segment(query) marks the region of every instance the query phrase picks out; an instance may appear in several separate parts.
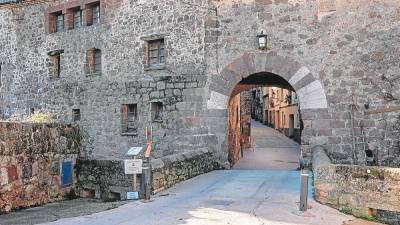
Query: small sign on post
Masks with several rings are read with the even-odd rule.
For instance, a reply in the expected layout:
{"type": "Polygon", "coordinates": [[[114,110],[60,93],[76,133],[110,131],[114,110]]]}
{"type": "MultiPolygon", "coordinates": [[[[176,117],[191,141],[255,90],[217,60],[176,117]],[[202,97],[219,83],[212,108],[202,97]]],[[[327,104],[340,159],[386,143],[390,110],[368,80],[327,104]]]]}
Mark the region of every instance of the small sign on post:
{"type": "Polygon", "coordinates": [[[125,170],[125,174],[141,174],[142,172],[142,167],[143,163],[142,159],[128,159],[124,161],[125,170]]]}
{"type": "Polygon", "coordinates": [[[127,192],[127,199],[130,200],[134,200],[139,199],[139,193],[137,192],[127,192]]]}

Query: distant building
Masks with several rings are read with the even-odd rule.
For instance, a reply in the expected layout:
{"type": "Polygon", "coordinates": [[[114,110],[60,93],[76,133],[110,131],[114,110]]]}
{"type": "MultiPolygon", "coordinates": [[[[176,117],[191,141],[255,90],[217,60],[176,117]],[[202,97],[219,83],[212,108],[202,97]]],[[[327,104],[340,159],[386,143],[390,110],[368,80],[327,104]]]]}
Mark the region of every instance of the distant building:
{"type": "Polygon", "coordinates": [[[297,96],[295,92],[287,89],[275,87],[259,87],[251,90],[252,96],[252,118],[280,131],[289,137],[300,143],[301,127],[301,123],[299,111],[299,104],[297,96]]]}

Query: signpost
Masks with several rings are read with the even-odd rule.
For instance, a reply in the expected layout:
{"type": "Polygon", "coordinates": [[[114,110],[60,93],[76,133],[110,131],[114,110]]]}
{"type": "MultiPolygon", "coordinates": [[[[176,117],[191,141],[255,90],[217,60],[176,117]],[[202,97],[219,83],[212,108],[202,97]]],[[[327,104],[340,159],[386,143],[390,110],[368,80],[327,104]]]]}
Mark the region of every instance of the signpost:
{"type": "Polygon", "coordinates": [[[124,161],[125,169],[125,174],[132,174],[136,176],[136,174],[141,174],[142,172],[142,166],[143,162],[142,159],[129,159],[124,161]]]}
{"type": "Polygon", "coordinates": [[[131,156],[133,156],[133,159],[128,159],[124,161],[124,164],[125,174],[132,174],[133,176],[133,192],[127,192],[127,199],[130,200],[137,199],[139,198],[139,194],[137,190],[137,174],[141,174],[142,172],[143,164],[143,160],[141,159],[136,159],[136,156],[141,152],[143,148],[141,147],[134,147],[130,148],[126,154],[126,155],[131,156]]]}

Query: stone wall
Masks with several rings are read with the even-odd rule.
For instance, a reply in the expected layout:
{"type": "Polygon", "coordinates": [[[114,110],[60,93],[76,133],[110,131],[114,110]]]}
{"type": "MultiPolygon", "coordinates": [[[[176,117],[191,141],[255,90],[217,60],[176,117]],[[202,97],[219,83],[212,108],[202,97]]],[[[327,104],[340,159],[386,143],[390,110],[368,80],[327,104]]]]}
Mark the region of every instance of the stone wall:
{"type": "MultiPolygon", "coordinates": [[[[77,173],[80,197],[88,197],[101,199],[106,201],[113,200],[126,200],[126,192],[134,191],[133,186],[133,175],[126,175],[124,172],[124,160],[101,160],[79,159],[77,162],[77,173]]],[[[152,176],[152,191],[155,193],[170,187],[178,183],[204,173],[221,168],[220,164],[216,161],[212,151],[206,148],[199,148],[201,149],[192,150],[159,158],[151,158],[152,176]]],[[[143,185],[142,174],[137,175],[136,191],[139,191],[139,195],[143,197],[143,185]]]]}
{"type": "Polygon", "coordinates": [[[400,98],[398,57],[400,52],[396,45],[400,42],[399,13],[400,2],[396,0],[371,1],[347,0],[316,0],[312,1],[262,0],[215,1],[201,0],[179,1],[109,0],[104,2],[106,19],[101,24],[49,34],[45,30],[46,25],[45,10],[67,1],[48,2],[0,12],[0,61],[3,65],[1,75],[4,82],[0,90],[0,110],[3,117],[8,118],[15,114],[28,114],[31,108],[49,110],[61,121],[71,121],[73,109],[80,108],[82,115],[81,123],[87,124],[94,137],[93,159],[121,159],[128,148],[145,144],[144,126],[153,126],[156,138],[162,143],[156,146],[154,156],[161,157],[207,146],[206,142],[192,143],[199,135],[216,137],[211,147],[221,165],[228,165],[228,101],[236,84],[253,73],[262,76],[278,75],[290,83],[299,95],[300,104],[304,128],[301,139],[303,156],[310,156],[311,147],[322,144],[335,163],[366,163],[364,147],[372,154],[376,165],[400,166],[400,151],[398,122],[400,98]],[[166,59],[165,69],[147,70],[145,63],[145,39],[154,36],[165,37],[166,59]],[[139,129],[137,136],[121,136],[121,104],[138,104],[139,129]],[[86,50],[91,48],[102,49],[102,71],[100,76],[85,76],[86,50]],[[63,48],[63,63],[59,80],[49,78],[48,52],[63,48]],[[165,120],[155,123],[150,118],[150,101],[164,102],[165,120]],[[258,50],[256,35],[263,30],[268,34],[268,49],[258,50]],[[353,159],[354,151],[357,158],[353,159]]]}
{"type": "Polygon", "coordinates": [[[375,167],[369,166],[359,166],[331,164],[330,160],[322,148],[316,147],[313,154],[313,163],[314,181],[315,197],[318,202],[329,205],[342,211],[358,216],[363,217],[374,216],[381,220],[395,224],[399,224],[391,218],[396,218],[395,215],[400,215],[400,168],[375,167]]]}
{"type": "Polygon", "coordinates": [[[180,182],[213,170],[222,168],[215,159],[212,152],[205,148],[192,151],[168,156],[161,159],[156,159],[151,161],[152,169],[152,180],[153,192],[158,192],[165,189],[170,187],[180,182]]]}
{"type": "MultiPolygon", "coordinates": [[[[95,198],[107,201],[112,200],[125,200],[127,197],[125,192],[133,191],[133,175],[126,175],[124,171],[124,160],[95,160],[79,159],[77,163],[77,174],[79,189],[79,193],[81,197],[95,198]]],[[[137,190],[139,190],[140,184],[140,175],[138,175],[137,190]]]]}
{"type": "Polygon", "coordinates": [[[74,190],[76,190],[76,180],[74,168],[80,149],[80,143],[79,130],[70,126],[55,124],[38,124],[18,123],[0,122],[0,213],[20,208],[44,204],[48,202],[59,200],[66,197],[74,197],[74,190]],[[63,162],[72,162],[72,182],[64,186],[61,181],[63,179],[62,168],[63,162]]]}

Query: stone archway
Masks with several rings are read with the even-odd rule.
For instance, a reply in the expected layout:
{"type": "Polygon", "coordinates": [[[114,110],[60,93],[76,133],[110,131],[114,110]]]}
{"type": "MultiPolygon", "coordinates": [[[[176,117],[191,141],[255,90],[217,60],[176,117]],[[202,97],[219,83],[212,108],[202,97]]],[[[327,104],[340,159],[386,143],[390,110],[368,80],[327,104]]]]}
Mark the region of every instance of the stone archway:
{"type": "MultiPolygon", "coordinates": [[[[276,52],[271,51],[267,53],[261,52],[247,52],[229,64],[216,76],[212,77],[210,81],[209,92],[209,97],[207,103],[207,109],[214,109],[227,110],[230,97],[238,83],[249,76],[260,73],[269,74],[275,74],[281,77],[287,81],[298,95],[301,108],[301,115],[304,125],[303,134],[301,140],[301,144],[302,158],[309,158],[312,146],[317,145],[327,145],[329,141],[328,139],[330,128],[330,116],[328,112],[328,105],[325,92],[321,83],[306,66],[303,66],[298,62],[288,57],[279,56],[276,52]]],[[[227,152],[227,137],[224,138],[222,150],[227,152]]]]}

